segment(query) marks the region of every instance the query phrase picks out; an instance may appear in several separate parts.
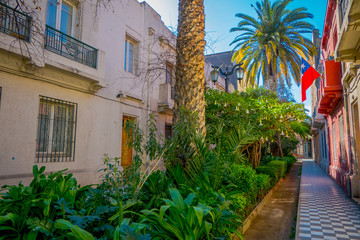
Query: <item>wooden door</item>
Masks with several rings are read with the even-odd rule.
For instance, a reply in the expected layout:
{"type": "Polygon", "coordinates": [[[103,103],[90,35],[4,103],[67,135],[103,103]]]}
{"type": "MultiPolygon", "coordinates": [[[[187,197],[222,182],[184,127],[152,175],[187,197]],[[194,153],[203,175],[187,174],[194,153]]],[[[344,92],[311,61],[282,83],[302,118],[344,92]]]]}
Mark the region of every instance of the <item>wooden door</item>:
{"type": "Polygon", "coordinates": [[[125,167],[131,165],[132,163],[133,148],[127,144],[132,140],[131,137],[133,137],[128,135],[125,129],[125,125],[127,121],[134,121],[135,119],[136,118],[125,116],[123,116],[122,130],[121,157],[121,165],[125,167]]]}

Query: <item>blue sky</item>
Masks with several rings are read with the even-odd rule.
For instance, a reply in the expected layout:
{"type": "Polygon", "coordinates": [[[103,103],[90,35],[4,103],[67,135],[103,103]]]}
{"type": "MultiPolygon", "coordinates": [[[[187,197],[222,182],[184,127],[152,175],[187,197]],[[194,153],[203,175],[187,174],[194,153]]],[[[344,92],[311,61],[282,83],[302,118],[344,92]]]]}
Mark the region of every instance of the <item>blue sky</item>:
{"type": "MultiPolygon", "coordinates": [[[[228,46],[238,34],[228,32],[231,28],[236,26],[240,19],[234,16],[237,13],[245,13],[249,15],[256,16],[255,10],[251,7],[251,4],[255,4],[258,0],[204,0],[206,17],[205,28],[207,35],[207,41],[209,46],[206,50],[207,54],[222,52],[232,50],[234,46],[228,46]]],[[[327,0],[295,0],[291,3],[290,8],[306,7],[308,11],[314,15],[314,18],[307,20],[311,23],[322,33],[326,10],[327,0]]],[[[154,9],[156,11],[160,14],[162,19],[166,25],[171,27],[176,28],[177,24],[178,8],[178,0],[146,0],[154,9]]],[[[300,88],[293,84],[292,89],[295,98],[299,103],[301,100],[301,92],[300,88]]],[[[307,95],[308,99],[304,102],[306,107],[310,110],[311,101],[310,96],[310,90],[308,90],[307,95]]]]}

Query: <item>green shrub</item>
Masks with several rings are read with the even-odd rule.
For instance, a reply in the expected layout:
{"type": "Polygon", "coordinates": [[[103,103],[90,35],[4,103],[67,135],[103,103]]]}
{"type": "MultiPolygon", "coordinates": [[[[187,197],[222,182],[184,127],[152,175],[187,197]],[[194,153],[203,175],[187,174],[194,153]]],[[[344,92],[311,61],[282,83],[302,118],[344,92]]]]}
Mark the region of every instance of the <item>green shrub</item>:
{"type": "Polygon", "coordinates": [[[274,166],[275,168],[279,168],[280,170],[280,177],[285,177],[287,172],[287,162],[285,161],[279,160],[275,160],[270,162],[266,165],[270,166],[274,166]]]}
{"type": "Polygon", "coordinates": [[[276,160],[285,161],[287,164],[287,171],[285,172],[289,172],[289,171],[291,167],[297,160],[293,155],[290,155],[286,156],[282,158],[278,157],[277,159],[276,157],[276,160]]]}
{"type": "Polygon", "coordinates": [[[271,186],[270,182],[271,180],[269,176],[264,174],[257,174],[256,177],[256,185],[259,192],[261,192],[261,191],[269,189],[271,186]]]}
{"type": "Polygon", "coordinates": [[[256,172],[252,167],[243,165],[233,164],[229,167],[229,172],[228,179],[231,183],[235,185],[237,190],[246,193],[251,193],[256,187],[256,172]]]}
{"type": "Polygon", "coordinates": [[[283,158],[286,162],[287,160],[288,165],[288,169],[290,169],[293,164],[297,161],[296,157],[292,155],[287,155],[289,156],[286,156],[283,158]]]}

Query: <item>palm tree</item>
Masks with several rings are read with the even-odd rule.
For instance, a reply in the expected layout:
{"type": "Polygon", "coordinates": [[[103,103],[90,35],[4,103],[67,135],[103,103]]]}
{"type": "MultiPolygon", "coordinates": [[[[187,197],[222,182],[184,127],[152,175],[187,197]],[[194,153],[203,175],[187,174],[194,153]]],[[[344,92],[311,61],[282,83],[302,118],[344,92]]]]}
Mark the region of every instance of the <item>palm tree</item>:
{"type": "Polygon", "coordinates": [[[175,103],[174,112],[174,123],[177,121],[180,115],[180,108],[183,108],[189,111],[198,113],[198,125],[201,133],[205,134],[206,130],[205,125],[205,109],[204,86],[205,81],[204,72],[205,59],[204,55],[205,41],[205,27],[204,0],[179,0],[179,15],[177,33],[177,42],[176,51],[177,55],[175,77],[175,94],[174,99],[175,103]]]}
{"type": "Polygon", "coordinates": [[[290,87],[292,77],[299,86],[301,77],[301,57],[312,56],[316,51],[312,41],[301,35],[305,33],[312,33],[314,26],[306,21],[307,18],[313,18],[312,14],[308,13],[306,8],[298,8],[291,10],[286,7],[294,0],[276,0],[273,4],[268,0],[257,1],[255,8],[252,4],[252,6],[256,11],[258,19],[252,17],[241,13],[235,15],[241,19],[238,25],[230,30],[232,32],[240,31],[241,32],[230,45],[235,44],[236,51],[232,59],[238,62],[244,61],[243,66],[245,70],[247,80],[249,85],[259,84],[260,77],[262,76],[265,85],[272,91],[277,91],[279,83],[283,85],[286,83],[290,87]]]}

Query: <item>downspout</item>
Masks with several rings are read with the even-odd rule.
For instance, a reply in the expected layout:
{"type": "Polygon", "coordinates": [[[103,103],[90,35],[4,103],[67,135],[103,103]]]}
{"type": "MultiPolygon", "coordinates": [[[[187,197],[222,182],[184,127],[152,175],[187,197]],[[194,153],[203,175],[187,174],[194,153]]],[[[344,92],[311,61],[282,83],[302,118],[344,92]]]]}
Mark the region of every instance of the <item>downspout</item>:
{"type": "MultiPolygon", "coordinates": [[[[146,75],[147,75],[146,82],[147,88],[146,86],[147,94],[147,114],[146,131],[145,135],[146,137],[146,141],[147,141],[149,133],[149,129],[148,123],[150,119],[151,110],[150,109],[150,100],[151,102],[150,95],[150,73],[149,73],[151,65],[151,61],[152,43],[153,36],[155,32],[155,31],[153,28],[149,27],[148,30],[148,37],[149,35],[148,44],[148,61],[146,75]]],[[[150,166],[150,161],[149,156],[145,151],[146,157],[146,161],[147,173],[148,175],[151,171],[150,166]]]]}
{"type": "Polygon", "coordinates": [[[348,97],[349,93],[348,92],[348,88],[344,85],[344,99],[345,105],[344,103],[346,115],[345,113],[346,119],[347,128],[346,130],[348,138],[348,144],[349,162],[350,166],[349,167],[348,173],[346,174],[346,178],[348,182],[348,192],[350,197],[352,196],[351,189],[351,183],[350,179],[353,174],[353,160],[351,144],[350,126],[349,113],[349,108],[348,97]]]}

